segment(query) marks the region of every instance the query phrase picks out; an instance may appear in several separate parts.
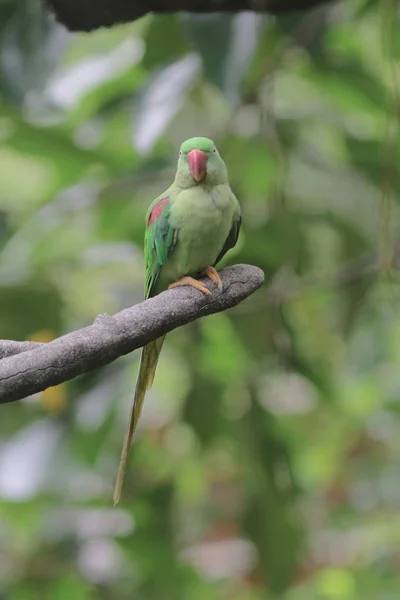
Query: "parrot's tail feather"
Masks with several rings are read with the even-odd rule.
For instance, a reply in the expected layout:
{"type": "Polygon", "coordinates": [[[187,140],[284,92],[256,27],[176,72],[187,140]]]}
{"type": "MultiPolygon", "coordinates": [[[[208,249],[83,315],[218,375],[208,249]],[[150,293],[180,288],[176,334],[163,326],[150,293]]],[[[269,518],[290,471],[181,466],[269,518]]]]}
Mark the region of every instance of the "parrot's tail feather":
{"type": "Polygon", "coordinates": [[[137,426],[140,416],[146,392],[152,386],[159,357],[165,337],[165,335],[143,346],[138,377],[135,390],[134,398],[130,413],[128,429],[124,440],[119,467],[114,490],[113,499],[115,505],[119,502],[131,445],[132,438],[137,426]]]}

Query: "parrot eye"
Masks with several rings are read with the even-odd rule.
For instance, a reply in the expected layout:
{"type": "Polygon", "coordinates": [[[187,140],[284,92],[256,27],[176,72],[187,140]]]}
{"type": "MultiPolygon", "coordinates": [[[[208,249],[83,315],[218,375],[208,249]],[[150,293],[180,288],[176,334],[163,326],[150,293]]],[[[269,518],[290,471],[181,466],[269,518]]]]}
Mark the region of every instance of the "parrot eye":
{"type": "Polygon", "coordinates": [[[183,156],[182,155],[182,151],[179,152],[179,157],[183,156]]]}
{"type": "Polygon", "coordinates": [[[215,154],[216,154],[216,148],[213,148],[212,152],[215,154]]]}

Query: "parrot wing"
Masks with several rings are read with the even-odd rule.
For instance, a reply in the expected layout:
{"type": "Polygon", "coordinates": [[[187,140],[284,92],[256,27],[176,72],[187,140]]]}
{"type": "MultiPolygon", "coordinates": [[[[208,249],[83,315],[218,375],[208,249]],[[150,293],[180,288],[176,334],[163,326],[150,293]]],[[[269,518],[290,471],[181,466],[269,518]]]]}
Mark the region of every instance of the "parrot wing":
{"type": "Polygon", "coordinates": [[[144,290],[146,299],[152,295],[160,273],[161,268],[166,264],[171,253],[175,247],[177,242],[177,231],[170,226],[170,197],[173,192],[170,188],[166,193],[158,197],[151,205],[147,214],[147,224],[145,236],[144,254],[145,256],[145,283],[144,290]]]}
{"type": "Polygon", "coordinates": [[[241,226],[242,220],[240,213],[234,218],[231,229],[225,242],[223,247],[216,260],[213,266],[217,265],[227,252],[235,246],[237,242],[241,226]]]}

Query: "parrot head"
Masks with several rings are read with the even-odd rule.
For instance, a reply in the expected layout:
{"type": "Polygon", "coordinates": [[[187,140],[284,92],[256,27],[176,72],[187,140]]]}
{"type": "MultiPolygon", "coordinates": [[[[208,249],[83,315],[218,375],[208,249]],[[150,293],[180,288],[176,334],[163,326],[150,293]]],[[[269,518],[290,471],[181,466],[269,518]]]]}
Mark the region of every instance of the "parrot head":
{"type": "Polygon", "coordinates": [[[213,141],[207,138],[201,137],[195,137],[187,140],[182,143],[179,154],[177,172],[175,180],[176,184],[182,188],[192,187],[204,182],[210,185],[218,185],[228,182],[226,166],[217,149],[213,141]]]}

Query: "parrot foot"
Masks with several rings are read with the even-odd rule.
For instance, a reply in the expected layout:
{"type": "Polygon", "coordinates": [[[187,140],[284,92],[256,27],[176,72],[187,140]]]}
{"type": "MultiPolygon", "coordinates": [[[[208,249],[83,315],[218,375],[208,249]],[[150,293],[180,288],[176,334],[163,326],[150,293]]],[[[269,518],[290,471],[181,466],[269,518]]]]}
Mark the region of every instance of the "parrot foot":
{"type": "Polygon", "coordinates": [[[209,266],[201,272],[200,276],[205,276],[217,283],[218,289],[222,290],[223,289],[223,285],[222,280],[219,274],[214,267],[210,266],[209,266]]]}
{"type": "Polygon", "coordinates": [[[193,287],[201,292],[206,295],[209,295],[210,293],[206,286],[199,281],[193,278],[188,276],[184,276],[176,282],[169,285],[168,289],[169,289],[181,286],[189,286],[193,287]]]}

